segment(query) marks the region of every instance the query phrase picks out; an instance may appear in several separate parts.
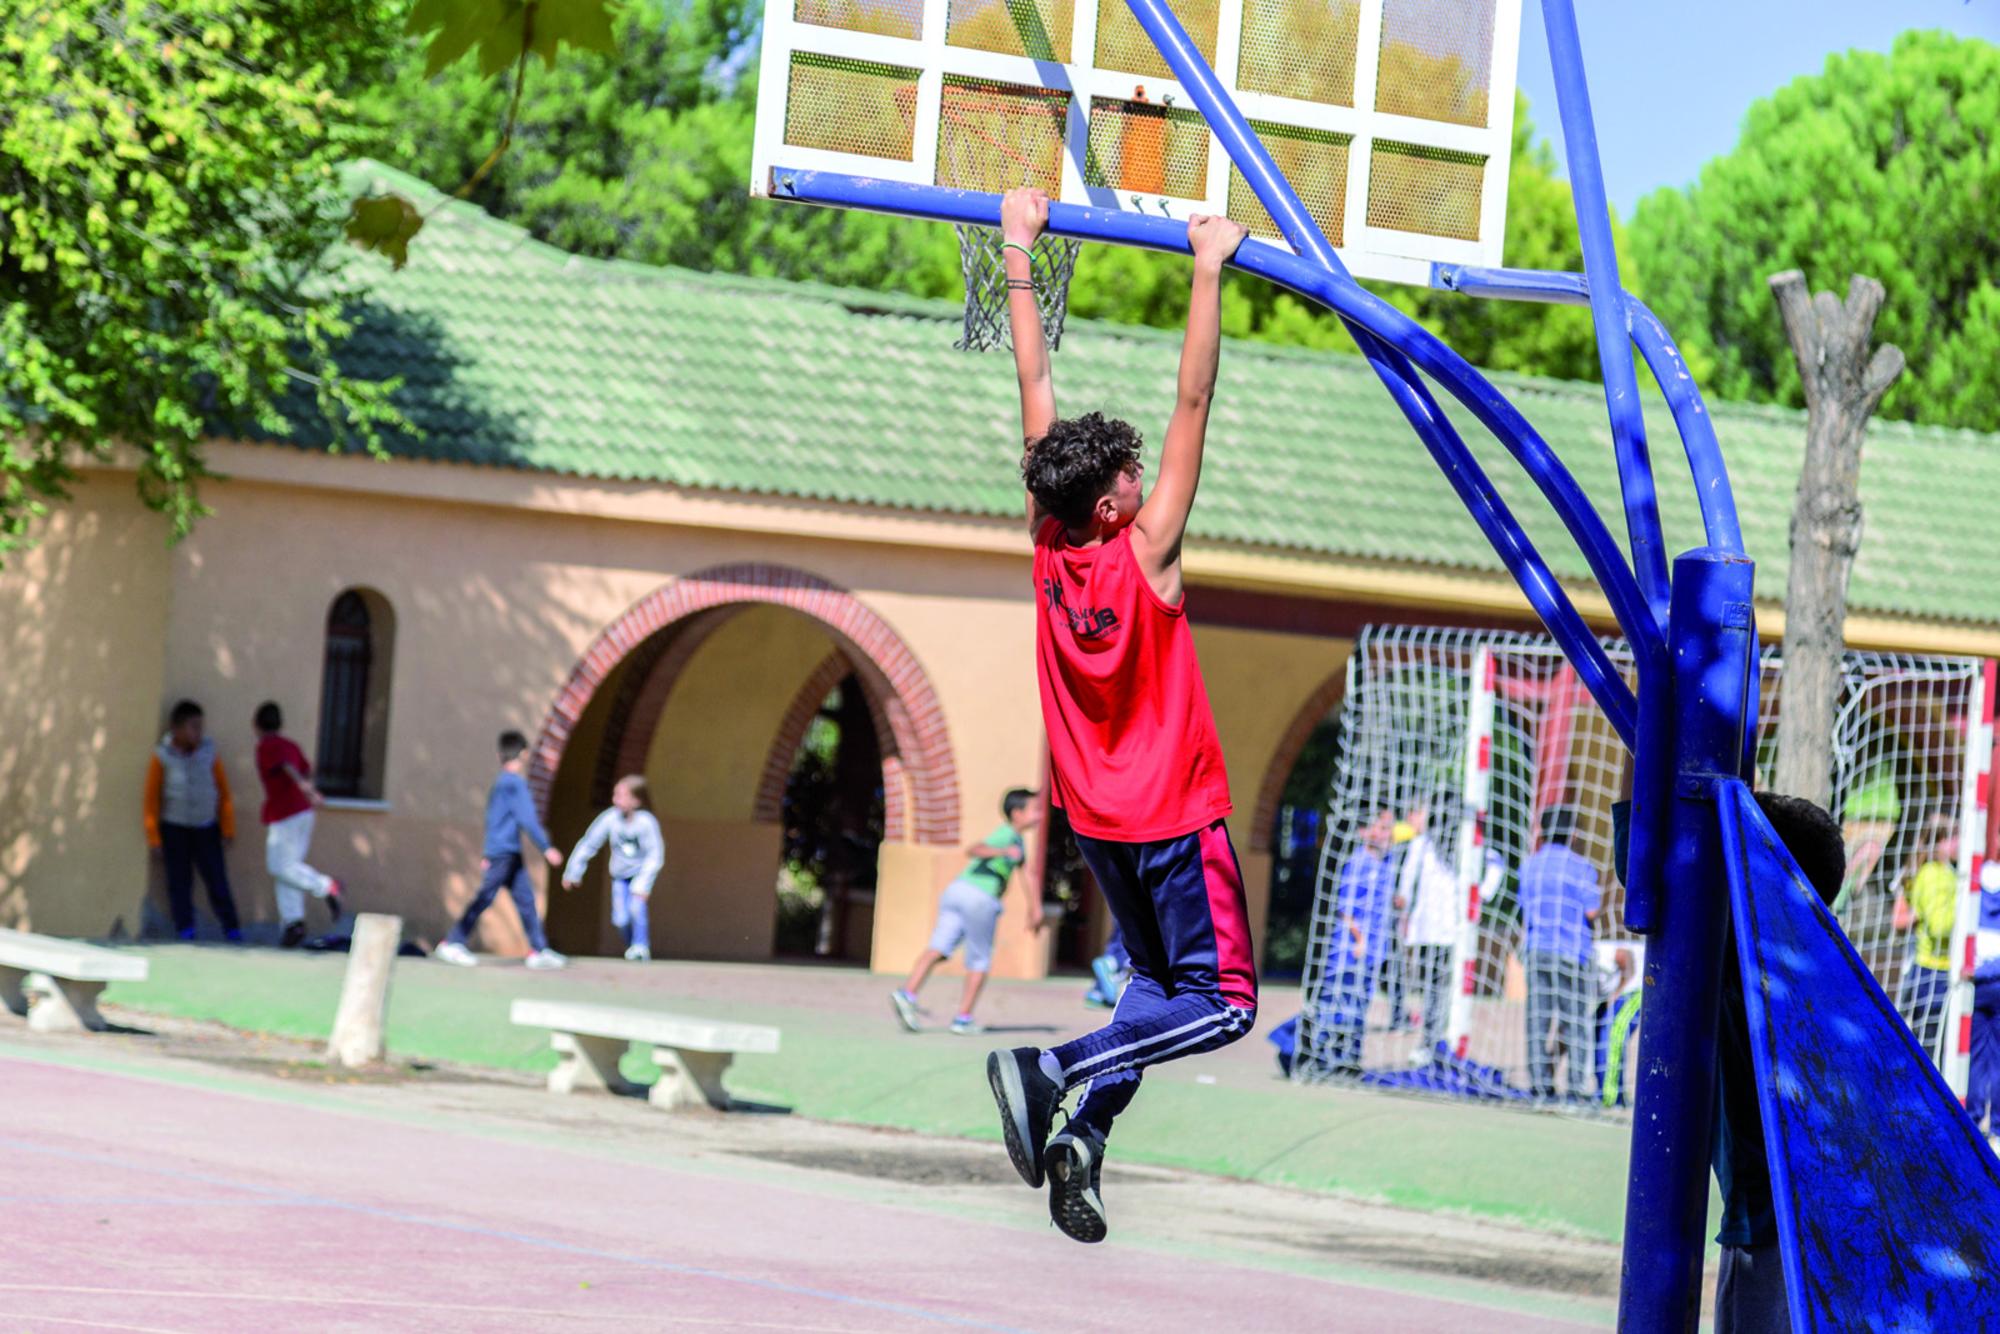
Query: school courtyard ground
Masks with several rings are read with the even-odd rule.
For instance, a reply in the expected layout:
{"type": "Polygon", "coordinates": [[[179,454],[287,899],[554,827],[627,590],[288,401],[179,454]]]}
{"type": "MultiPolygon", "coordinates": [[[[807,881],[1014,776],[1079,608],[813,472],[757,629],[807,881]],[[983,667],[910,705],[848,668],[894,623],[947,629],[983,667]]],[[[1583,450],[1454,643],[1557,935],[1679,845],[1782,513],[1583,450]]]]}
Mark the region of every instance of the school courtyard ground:
{"type": "Polygon", "coordinates": [[[1158,1069],[1114,1138],[1105,1184],[1112,1239],[1096,1249],[1064,1241],[1004,1159],[980,1063],[988,1045],[1045,1042],[1093,1023],[1074,980],[996,983],[986,1006],[987,1038],[903,1034],[890,1017],[883,979],[849,968],[589,961],[552,975],[500,961],[470,972],[402,959],[392,982],[387,1065],[350,1073],[321,1062],[346,957],[177,945],[144,948],[152,976],[105,993],[115,1032],[67,1037],[0,1026],[9,1245],[0,1266],[0,1328],[163,1330],[560,1328],[626,1321],[643,1327],[865,1331],[951,1327],[1014,1330],[1484,1330],[1604,1328],[1613,1320],[1628,1124],[1282,1083],[1261,1032],[1296,1008],[1289,988],[1269,990],[1258,1035],[1223,1053],[1158,1069]],[[635,1098],[549,1095],[539,1079],[554,1062],[544,1033],[507,1022],[515,997],[595,1000],[778,1025],[781,1053],[740,1059],[729,1077],[738,1112],[664,1113],[635,1098]]]}

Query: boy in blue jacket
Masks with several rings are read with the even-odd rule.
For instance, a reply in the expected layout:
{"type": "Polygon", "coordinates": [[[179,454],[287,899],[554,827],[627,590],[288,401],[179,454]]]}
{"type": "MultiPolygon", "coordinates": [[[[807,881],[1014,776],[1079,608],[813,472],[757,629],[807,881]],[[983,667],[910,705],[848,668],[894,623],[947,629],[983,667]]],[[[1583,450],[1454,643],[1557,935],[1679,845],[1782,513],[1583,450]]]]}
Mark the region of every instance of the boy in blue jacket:
{"type": "Polygon", "coordinates": [[[487,800],[482,862],[483,877],[477,894],[434,955],[440,961],[460,966],[473,966],[478,962],[465,943],[477,922],[504,886],[509,890],[532,950],[525,963],[531,969],[556,969],[565,966],[568,958],[549,948],[520,844],[524,835],[540,852],[550,867],[561,868],[564,860],[541,825],[525,775],[528,742],[521,732],[508,730],[498,737],[500,769],[487,800]]]}

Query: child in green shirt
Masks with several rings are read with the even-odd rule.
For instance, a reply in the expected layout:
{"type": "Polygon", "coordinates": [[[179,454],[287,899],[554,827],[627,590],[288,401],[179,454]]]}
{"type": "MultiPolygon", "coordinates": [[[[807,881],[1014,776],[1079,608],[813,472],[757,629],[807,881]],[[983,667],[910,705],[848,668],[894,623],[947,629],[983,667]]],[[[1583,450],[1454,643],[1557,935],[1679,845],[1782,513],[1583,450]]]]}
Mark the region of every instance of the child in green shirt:
{"type": "MultiPolygon", "coordinates": [[[[950,1027],[954,1034],[966,1035],[981,1032],[971,1013],[990,971],[993,941],[1006,888],[1016,870],[1026,863],[1025,833],[1040,823],[1040,805],[1033,792],[1016,787],[1003,797],[1004,822],[985,840],[966,849],[970,861],[943,893],[931,942],[919,956],[905,985],[891,993],[892,1004],[901,1023],[912,1032],[920,1030],[917,994],[932,969],[963,944],[967,973],[959,1009],[950,1027]]],[[[1039,894],[1030,884],[1028,908],[1030,931],[1039,931],[1044,923],[1039,894]]]]}

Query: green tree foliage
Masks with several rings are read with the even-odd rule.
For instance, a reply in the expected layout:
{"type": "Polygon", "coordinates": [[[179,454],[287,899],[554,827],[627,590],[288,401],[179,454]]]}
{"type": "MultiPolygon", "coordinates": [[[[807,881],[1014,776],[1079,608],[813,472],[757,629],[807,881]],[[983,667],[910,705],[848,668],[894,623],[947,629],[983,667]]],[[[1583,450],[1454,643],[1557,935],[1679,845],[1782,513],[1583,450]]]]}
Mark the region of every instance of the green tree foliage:
{"type": "MultiPolygon", "coordinates": [[[[756,70],[741,65],[762,9],[754,0],[630,0],[616,15],[613,52],[568,51],[526,83],[509,150],[467,197],[560,248],[592,256],[940,296],[959,291],[955,238],[948,228],[851,212],[786,206],[748,198],[756,70]]],[[[414,51],[381,87],[357,90],[358,100],[376,129],[368,149],[376,157],[446,187],[471,175],[491,151],[512,90],[463,62],[432,78],[414,51]]]]}
{"type": "Polygon", "coordinates": [[[1872,275],[1888,288],[1875,336],[1906,351],[1909,370],[1881,404],[1890,418],[2000,430],[2000,72],[2000,46],[1937,32],[1904,33],[1889,54],[1854,52],[1830,58],[1822,74],[1801,78],[1749,109],[1737,148],[1708,164],[1692,188],[1659,190],[1641,202],[1631,223],[1641,290],[1682,342],[1714,365],[1705,387],[1719,397],[1803,404],[1797,367],[1765,281],[1771,273],[1803,269],[1811,288],[1845,292],[1851,273],[1872,275]]]}
{"type": "Polygon", "coordinates": [[[329,352],[346,331],[340,282],[323,274],[322,257],[338,242],[347,205],[334,169],[356,150],[346,105],[334,90],[368,76],[395,36],[373,0],[22,0],[0,32],[0,553],[62,491],[78,461],[129,446],[140,458],[140,493],[183,533],[200,511],[201,440],[218,427],[286,432],[278,404],[299,382],[310,386],[324,419],[364,439],[393,416],[384,385],[343,378],[329,352]]]}

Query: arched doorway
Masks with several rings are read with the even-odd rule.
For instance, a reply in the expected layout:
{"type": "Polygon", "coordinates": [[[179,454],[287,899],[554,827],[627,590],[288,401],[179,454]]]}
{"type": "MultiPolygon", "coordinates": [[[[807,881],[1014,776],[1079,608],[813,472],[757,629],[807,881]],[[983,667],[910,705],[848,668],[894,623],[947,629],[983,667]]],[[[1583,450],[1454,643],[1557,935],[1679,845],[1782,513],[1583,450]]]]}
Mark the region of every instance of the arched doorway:
{"type": "MultiPolygon", "coordinates": [[[[869,953],[876,854],[881,844],[952,846],[959,837],[957,782],[942,711],[922,667],[890,626],[848,592],[802,571],[763,564],[712,568],[679,579],[642,600],[603,633],[580,662],[550,711],[538,739],[529,777],[559,844],[578,837],[623,773],[645,775],[668,842],[667,865],[651,905],[655,955],[748,960],[772,958],[780,946],[780,871],[793,862],[812,868],[819,907],[832,902],[814,952],[864,961],[869,953]]],[[[614,953],[600,868],[581,890],[551,902],[548,921],[556,947],[579,953],[614,953]]]]}

